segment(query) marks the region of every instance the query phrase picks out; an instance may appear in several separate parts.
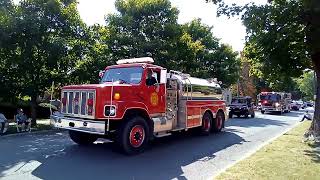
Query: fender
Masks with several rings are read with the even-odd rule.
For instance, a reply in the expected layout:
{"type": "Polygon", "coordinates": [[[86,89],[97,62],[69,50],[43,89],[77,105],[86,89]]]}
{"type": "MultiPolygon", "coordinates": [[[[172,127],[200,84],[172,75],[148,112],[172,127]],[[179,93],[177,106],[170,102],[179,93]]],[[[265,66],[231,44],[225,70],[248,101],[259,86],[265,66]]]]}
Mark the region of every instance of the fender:
{"type": "Polygon", "coordinates": [[[117,103],[117,116],[113,118],[109,118],[112,119],[119,119],[117,120],[123,119],[127,111],[133,109],[139,109],[145,111],[149,119],[150,119],[149,111],[147,107],[144,103],[136,101],[132,101],[126,102],[122,101],[117,103]]]}

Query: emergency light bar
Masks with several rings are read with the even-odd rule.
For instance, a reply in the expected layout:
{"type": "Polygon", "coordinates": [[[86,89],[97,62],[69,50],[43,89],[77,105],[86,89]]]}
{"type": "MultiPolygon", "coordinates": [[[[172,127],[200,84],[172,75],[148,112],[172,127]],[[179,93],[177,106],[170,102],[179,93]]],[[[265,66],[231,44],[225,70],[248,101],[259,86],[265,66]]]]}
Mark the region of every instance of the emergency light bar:
{"type": "Polygon", "coordinates": [[[143,58],[139,58],[125,59],[119,60],[116,62],[118,65],[123,64],[140,63],[154,63],[154,60],[150,57],[141,57],[143,58]]]}

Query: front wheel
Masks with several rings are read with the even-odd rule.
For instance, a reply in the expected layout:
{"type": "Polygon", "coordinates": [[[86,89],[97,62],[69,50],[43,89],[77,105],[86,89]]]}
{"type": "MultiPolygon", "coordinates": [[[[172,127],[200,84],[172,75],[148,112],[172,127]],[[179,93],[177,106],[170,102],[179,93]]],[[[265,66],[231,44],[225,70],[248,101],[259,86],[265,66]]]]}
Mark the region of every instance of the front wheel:
{"type": "Polygon", "coordinates": [[[229,116],[230,120],[233,116],[233,115],[230,111],[229,116]]]}
{"type": "Polygon", "coordinates": [[[215,132],[221,132],[224,126],[225,118],[225,116],[223,112],[222,111],[218,111],[218,112],[215,119],[214,118],[214,122],[212,127],[212,131],[215,132]]]}
{"type": "Polygon", "coordinates": [[[255,112],[254,112],[251,114],[251,118],[254,118],[255,116],[255,112]]]}
{"type": "Polygon", "coordinates": [[[81,132],[70,130],[69,131],[69,135],[72,140],[76,143],[80,145],[89,145],[94,143],[98,138],[98,137],[92,134],[81,132]]]}
{"type": "Polygon", "coordinates": [[[264,114],[266,112],[262,110],[261,113],[262,114],[264,114]]]}
{"type": "Polygon", "coordinates": [[[129,155],[136,154],[143,152],[145,149],[149,140],[149,127],[146,121],[141,117],[137,116],[127,120],[120,128],[118,131],[116,141],[117,144],[123,152],[129,155]]]}

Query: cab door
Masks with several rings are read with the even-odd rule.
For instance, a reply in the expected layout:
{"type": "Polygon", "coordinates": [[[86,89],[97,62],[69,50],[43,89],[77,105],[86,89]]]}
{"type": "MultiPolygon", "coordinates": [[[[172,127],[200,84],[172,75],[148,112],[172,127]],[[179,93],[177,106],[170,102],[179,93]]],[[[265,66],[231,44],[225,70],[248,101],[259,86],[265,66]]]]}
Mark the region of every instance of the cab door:
{"type": "Polygon", "coordinates": [[[160,68],[147,68],[144,75],[144,83],[145,89],[144,87],[143,97],[145,101],[145,103],[148,108],[149,112],[151,116],[160,116],[160,114],[165,113],[165,105],[166,101],[165,94],[166,82],[163,82],[163,79],[167,77],[160,77],[165,75],[162,73],[160,68]]]}

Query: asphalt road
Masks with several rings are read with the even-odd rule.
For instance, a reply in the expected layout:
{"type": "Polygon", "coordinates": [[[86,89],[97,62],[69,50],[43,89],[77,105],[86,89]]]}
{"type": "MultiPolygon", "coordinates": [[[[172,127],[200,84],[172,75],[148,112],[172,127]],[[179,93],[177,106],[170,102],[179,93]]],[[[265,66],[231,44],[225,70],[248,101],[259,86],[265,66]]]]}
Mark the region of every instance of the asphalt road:
{"type": "Polygon", "coordinates": [[[21,180],[36,179],[56,180],[67,179],[75,179],[79,180],[84,179],[119,179],[123,180],[158,179],[208,179],[245,156],[253,152],[258,148],[269,140],[279,135],[289,128],[292,128],[301,118],[303,112],[292,112],[282,115],[283,116],[257,113],[254,119],[237,118],[231,119],[227,122],[224,132],[207,136],[198,136],[191,133],[185,133],[156,140],[145,153],[135,156],[126,156],[113,151],[111,143],[105,142],[99,142],[95,145],[88,147],[81,147],[72,142],[69,138],[66,132],[40,134],[10,137],[0,137],[0,179],[17,179],[21,180]]]}

